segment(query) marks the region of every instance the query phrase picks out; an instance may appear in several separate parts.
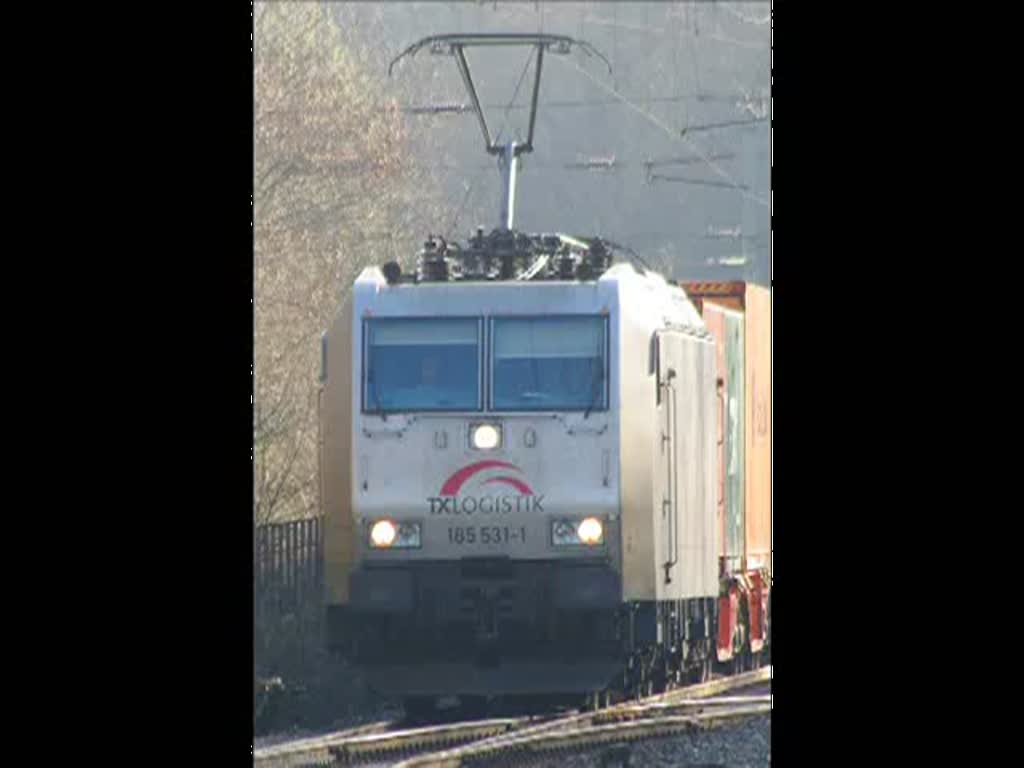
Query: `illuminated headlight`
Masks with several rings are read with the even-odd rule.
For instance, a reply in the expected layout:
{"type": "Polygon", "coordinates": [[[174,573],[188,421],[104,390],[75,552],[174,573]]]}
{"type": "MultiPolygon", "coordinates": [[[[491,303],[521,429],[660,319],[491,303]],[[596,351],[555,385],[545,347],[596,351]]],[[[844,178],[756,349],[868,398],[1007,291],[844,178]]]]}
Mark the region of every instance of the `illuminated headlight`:
{"type": "Polygon", "coordinates": [[[600,544],[603,540],[603,525],[597,518],[591,517],[583,520],[579,525],[577,529],[578,536],[581,542],[588,545],[600,544]]]}
{"type": "Polygon", "coordinates": [[[490,450],[499,447],[501,443],[501,430],[498,425],[486,424],[478,424],[471,427],[471,441],[474,448],[480,450],[490,450]]]}
{"type": "Polygon", "coordinates": [[[370,546],[374,548],[417,548],[421,546],[421,524],[417,522],[393,522],[389,520],[381,520],[374,523],[370,529],[370,546]]]}
{"type": "Polygon", "coordinates": [[[592,546],[603,543],[603,525],[597,517],[588,517],[581,521],[569,520],[557,520],[552,522],[552,543],[556,546],[587,545],[592,546]]]}

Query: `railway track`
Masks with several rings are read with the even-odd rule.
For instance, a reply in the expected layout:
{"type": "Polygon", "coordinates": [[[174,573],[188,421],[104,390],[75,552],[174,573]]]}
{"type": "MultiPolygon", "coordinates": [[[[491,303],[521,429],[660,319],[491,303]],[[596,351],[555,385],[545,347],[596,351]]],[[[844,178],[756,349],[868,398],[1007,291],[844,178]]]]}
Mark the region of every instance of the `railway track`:
{"type": "Polygon", "coordinates": [[[665,693],[595,711],[573,712],[561,716],[505,718],[414,728],[400,728],[397,722],[380,722],[319,737],[284,743],[254,751],[254,765],[264,768],[348,765],[399,761],[400,768],[431,768],[483,764],[511,758],[517,763],[570,749],[577,751],[627,744],[637,740],[668,737],[695,729],[711,727],[722,722],[771,712],[771,696],[763,692],[766,681],[771,681],[771,667],[680,688],[665,693]],[[720,695],[755,688],[753,695],[720,695]]]}
{"type": "Polygon", "coordinates": [[[385,721],[316,737],[278,744],[254,751],[254,765],[263,768],[296,768],[300,766],[351,765],[433,749],[441,749],[502,734],[537,722],[541,719],[524,717],[481,720],[413,728],[401,728],[398,721],[385,721]]]}
{"type": "Polygon", "coordinates": [[[330,752],[332,747],[360,737],[385,732],[394,727],[394,721],[380,721],[337,731],[319,736],[288,741],[254,750],[254,766],[297,766],[329,764],[333,761],[330,752]]]}

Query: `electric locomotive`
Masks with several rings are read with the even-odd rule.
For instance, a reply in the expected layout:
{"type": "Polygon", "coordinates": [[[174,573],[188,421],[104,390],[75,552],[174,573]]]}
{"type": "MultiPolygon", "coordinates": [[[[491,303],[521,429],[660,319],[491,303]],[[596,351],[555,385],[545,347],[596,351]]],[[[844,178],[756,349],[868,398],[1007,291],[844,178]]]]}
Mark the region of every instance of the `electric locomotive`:
{"type": "Polygon", "coordinates": [[[662,689],[674,681],[707,678],[713,662],[728,657],[740,633],[733,627],[723,642],[717,616],[737,596],[725,581],[720,500],[720,392],[715,339],[683,289],[646,268],[635,254],[598,237],[521,233],[512,228],[518,156],[531,150],[538,86],[544,53],[566,53],[576,41],[556,35],[445,35],[417,43],[454,55],[478,106],[462,50],[469,45],[526,44],[536,47],[537,67],[528,140],[495,146],[478,109],[488,151],[498,156],[504,182],[500,225],[488,234],[480,229],[463,244],[429,237],[411,274],[395,263],[363,270],[324,337],[321,400],[321,469],[325,540],[328,644],[357,663],[375,690],[405,699],[409,708],[428,707],[440,697],[586,697],[593,702],[662,689]]]}

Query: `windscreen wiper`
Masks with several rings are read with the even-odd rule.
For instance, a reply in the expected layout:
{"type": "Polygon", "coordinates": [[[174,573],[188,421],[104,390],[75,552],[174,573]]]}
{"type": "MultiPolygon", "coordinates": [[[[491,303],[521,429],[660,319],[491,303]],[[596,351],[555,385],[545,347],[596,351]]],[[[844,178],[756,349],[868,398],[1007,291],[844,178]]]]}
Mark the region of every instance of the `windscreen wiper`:
{"type": "Polygon", "coordinates": [[[590,402],[584,414],[584,420],[588,419],[590,413],[596,405],[599,394],[599,386],[603,381],[604,367],[599,357],[599,362],[596,368],[593,379],[593,383],[590,402]]]}
{"type": "Polygon", "coordinates": [[[385,423],[387,419],[386,411],[385,413],[380,399],[379,390],[376,384],[374,371],[371,367],[368,372],[367,379],[367,383],[371,385],[373,391],[374,403],[377,409],[375,414],[380,416],[385,423]]]}

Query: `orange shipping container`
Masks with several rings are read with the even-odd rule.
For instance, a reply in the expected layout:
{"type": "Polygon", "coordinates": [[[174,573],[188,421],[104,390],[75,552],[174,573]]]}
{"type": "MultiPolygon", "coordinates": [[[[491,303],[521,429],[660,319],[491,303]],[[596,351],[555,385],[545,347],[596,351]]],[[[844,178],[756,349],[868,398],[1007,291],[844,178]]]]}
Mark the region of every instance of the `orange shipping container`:
{"type": "MultiPolygon", "coordinates": [[[[771,433],[771,293],[769,288],[738,281],[726,282],[683,282],[682,286],[701,312],[719,345],[720,376],[727,378],[728,373],[724,368],[729,357],[723,350],[728,347],[721,311],[713,305],[742,313],[743,340],[738,346],[742,353],[743,383],[743,447],[733,454],[742,456],[743,470],[741,486],[727,482],[724,467],[722,477],[726,498],[732,488],[743,497],[743,511],[733,519],[742,520],[742,564],[729,557],[740,553],[729,551],[728,536],[722,538],[728,571],[740,566],[748,570],[772,567],[771,532],[772,510],[771,433]]],[[[727,444],[728,436],[720,433],[720,439],[727,444]]],[[[730,506],[727,497],[722,507],[730,506]]],[[[727,467],[727,456],[721,456],[727,467]]]]}

